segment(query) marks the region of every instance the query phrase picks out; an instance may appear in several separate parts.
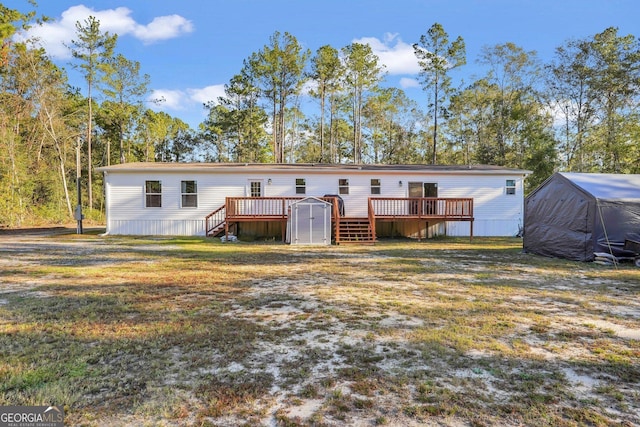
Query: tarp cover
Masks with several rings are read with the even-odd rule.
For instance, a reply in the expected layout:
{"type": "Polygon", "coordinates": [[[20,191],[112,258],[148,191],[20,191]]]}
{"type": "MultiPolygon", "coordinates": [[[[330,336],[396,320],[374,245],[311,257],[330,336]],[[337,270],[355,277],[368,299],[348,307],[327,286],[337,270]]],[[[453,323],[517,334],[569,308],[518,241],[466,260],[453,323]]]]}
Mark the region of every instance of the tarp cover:
{"type": "Polygon", "coordinates": [[[525,199],[524,250],[531,253],[582,261],[593,261],[595,252],[603,252],[618,257],[627,257],[635,254],[624,250],[625,239],[637,240],[640,236],[640,175],[561,173],[556,173],[525,199]]]}

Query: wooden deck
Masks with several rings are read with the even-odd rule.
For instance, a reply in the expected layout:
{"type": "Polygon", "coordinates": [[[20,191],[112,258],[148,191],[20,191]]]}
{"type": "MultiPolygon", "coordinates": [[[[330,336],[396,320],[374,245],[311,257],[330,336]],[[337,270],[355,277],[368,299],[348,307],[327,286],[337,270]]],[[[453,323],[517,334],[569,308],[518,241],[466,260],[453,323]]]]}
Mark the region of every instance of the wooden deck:
{"type": "MultiPolygon", "coordinates": [[[[368,216],[364,218],[351,218],[341,216],[337,197],[319,197],[317,198],[333,204],[332,214],[333,234],[336,243],[374,243],[376,239],[376,221],[410,221],[419,222],[470,221],[470,237],[473,238],[473,198],[393,198],[371,197],[368,202],[368,216]]],[[[246,222],[273,221],[282,223],[282,239],[285,240],[286,225],[290,206],[295,202],[307,197],[227,197],[224,205],[205,217],[207,237],[223,234],[229,236],[230,228],[239,223],[246,222]]]]}
{"type": "Polygon", "coordinates": [[[372,198],[369,198],[369,211],[375,227],[375,221],[390,222],[423,222],[431,224],[440,222],[453,221],[461,221],[470,223],[470,239],[473,238],[473,198],[372,198]]]}
{"type": "MultiPolygon", "coordinates": [[[[206,232],[206,236],[219,235],[223,230],[227,237],[230,229],[235,223],[248,222],[280,222],[282,225],[282,239],[285,240],[286,223],[288,219],[289,208],[295,202],[307,198],[307,196],[303,197],[227,197],[224,205],[219,208],[210,214],[205,218],[206,232]]],[[[340,216],[337,197],[318,197],[318,199],[325,200],[333,205],[332,224],[338,223],[340,216]]]]}

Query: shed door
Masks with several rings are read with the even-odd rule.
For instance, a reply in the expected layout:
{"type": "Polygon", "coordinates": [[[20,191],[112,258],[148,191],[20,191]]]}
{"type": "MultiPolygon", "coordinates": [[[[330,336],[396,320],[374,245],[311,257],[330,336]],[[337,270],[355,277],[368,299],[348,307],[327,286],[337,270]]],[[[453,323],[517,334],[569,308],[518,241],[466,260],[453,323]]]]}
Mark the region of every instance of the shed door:
{"type": "Polygon", "coordinates": [[[303,244],[329,244],[328,239],[330,235],[330,225],[327,224],[328,218],[328,205],[316,203],[297,203],[293,209],[293,233],[292,243],[303,244]]]}
{"type": "Polygon", "coordinates": [[[309,228],[310,230],[309,243],[314,244],[326,244],[327,238],[326,220],[327,214],[327,205],[321,204],[310,204],[309,219],[309,228]]]}

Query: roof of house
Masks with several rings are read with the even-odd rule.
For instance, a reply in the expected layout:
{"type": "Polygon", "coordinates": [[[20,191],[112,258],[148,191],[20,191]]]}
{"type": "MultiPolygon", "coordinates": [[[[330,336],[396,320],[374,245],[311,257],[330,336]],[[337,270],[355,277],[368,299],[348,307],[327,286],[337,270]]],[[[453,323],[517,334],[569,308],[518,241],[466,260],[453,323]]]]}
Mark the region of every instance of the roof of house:
{"type": "Polygon", "coordinates": [[[561,173],[559,174],[568,180],[578,187],[582,189],[598,199],[607,200],[640,200],[640,174],[614,174],[592,173],[561,173]]]}
{"type": "Polygon", "coordinates": [[[392,165],[370,164],[320,164],[308,163],[286,164],[262,163],[173,163],[151,162],[137,162],[120,164],[97,168],[98,171],[111,172],[141,172],[148,171],[167,172],[190,171],[232,172],[251,171],[277,172],[324,171],[356,171],[399,172],[440,173],[502,174],[517,175],[529,175],[532,171],[488,165],[392,165]]]}

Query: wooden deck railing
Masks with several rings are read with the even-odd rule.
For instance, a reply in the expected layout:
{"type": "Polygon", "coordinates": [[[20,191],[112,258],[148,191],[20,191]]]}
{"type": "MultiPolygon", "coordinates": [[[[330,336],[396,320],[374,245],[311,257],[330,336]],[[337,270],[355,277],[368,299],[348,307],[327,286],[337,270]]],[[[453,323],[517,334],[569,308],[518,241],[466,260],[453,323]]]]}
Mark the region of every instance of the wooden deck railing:
{"type": "MultiPolygon", "coordinates": [[[[473,198],[389,198],[373,197],[368,199],[368,219],[372,228],[373,236],[376,236],[376,220],[390,221],[419,220],[470,221],[473,228],[473,198]]],[[[215,231],[219,231],[224,227],[227,235],[231,223],[258,221],[287,221],[290,207],[293,203],[306,197],[227,197],[224,205],[205,217],[207,235],[215,231]]],[[[317,197],[332,204],[332,217],[335,236],[340,236],[340,220],[341,216],[337,197],[317,197]]]]}
{"type": "MultiPolygon", "coordinates": [[[[209,214],[205,218],[206,235],[210,235],[225,229],[225,234],[227,234],[231,223],[258,221],[280,221],[284,222],[288,219],[289,207],[295,202],[303,199],[307,197],[294,196],[296,197],[226,197],[225,204],[209,214]]],[[[337,236],[339,232],[340,216],[340,211],[337,197],[317,197],[332,204],[332,220],[335,227],[335,232],[337,236]]]]}
{"type": "Polygon", "coordinates": [[[226,197],[226,203],[227,219],[231,221],[245,220],[264,219],[266,217],[274,219],[286,219],[289,206],[294,202],[301,199],[300,197],[294,197],[290,198],[284,197],[226,197]]]}
{"type": "MultiPolygon", "coordinates": [[[[294,196],[296,197],[227,197],[225,201],[227,220],[232,221],[269,220],[286,220],[288,216],[289,208],[292,204],[307,197],[294,196]]],[[[336,197],[317,197],[318,199],[326,201],[330,203],[334,206],[333,215],[339,217],[339,212],[336,197]]]]}
{"type": "Polygon", "coordinates": [[[320,199],[322,199],[331,203],[332,203],[332,220],[334,227],[333,231],[334,233],[334,239],[339,239],[340,233],[340,223],[341,211],[339,202],[337,197],[324,197],[320,199]]]}
{"type": "Polygon", "coordinates": [[[205,217],[206,236],[208,236],[217,232],[224,228],[225,223],[226,219],[226,205],[223,205],[205,217]]]}
{"type": "Polygon", "coordinates": [[[385,219],[389,220],[404,219],[437,219],[462,221],[466,220],[473,221],[473,198],[369,198],[370,209],[376,219],[385,219]]]}
{"type": "Polygon", "coordinates": [[[377,235],[376,233],[376,229],[375,212],[372,201],[372,198],[369,198],[368,203],[368,215],[369,223],[371,227],[371,233],[374,238],[375,239],[377,235]]]}

